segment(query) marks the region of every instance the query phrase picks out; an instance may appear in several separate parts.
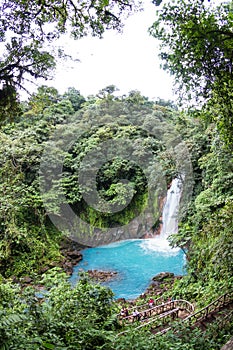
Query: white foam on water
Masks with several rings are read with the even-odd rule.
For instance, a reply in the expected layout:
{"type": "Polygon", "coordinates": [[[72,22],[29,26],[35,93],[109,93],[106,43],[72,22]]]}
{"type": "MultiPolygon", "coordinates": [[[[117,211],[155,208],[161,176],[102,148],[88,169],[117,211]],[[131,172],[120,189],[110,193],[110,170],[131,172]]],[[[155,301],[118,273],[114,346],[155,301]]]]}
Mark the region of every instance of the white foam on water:
{"type": "Polygon", "coordinates": [[[141,248],[146,252],[150,253],[152,252],[157,252],[168,255],[176,255],[180,252],[180,248],[172,248],[169,244],[168,238],[170,234],[174,234],[178,232],[178,216],[179,206],[182,190],[182,181],[177,178],[173,180],[171,186],[167,192],[166,201],[163,208],[162,219],[163,224],[162,229],[160,235],[150,239],[143,240],[141,244],[141,248]]]}
{"type": "Polygon", "coordinates": [[[173,248],[169,245],[169,241],[166,239],[160,236],[157,237],[149,239],[144,239],[140,244],[141,248],[143,249],[145,253],[151,254],[151,252],[157,252],[161,254],[172,256],[179,254],[180,250],[180,248],[173,248]]]}

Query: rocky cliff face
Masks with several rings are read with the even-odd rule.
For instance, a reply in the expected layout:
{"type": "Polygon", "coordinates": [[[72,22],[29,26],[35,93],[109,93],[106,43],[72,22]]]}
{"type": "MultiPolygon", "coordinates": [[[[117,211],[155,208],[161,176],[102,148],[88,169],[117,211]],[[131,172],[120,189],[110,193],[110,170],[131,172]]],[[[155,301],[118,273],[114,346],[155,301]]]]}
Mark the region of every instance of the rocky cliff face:
{"type": "Polygon", "coordinates": [[[147,209],[132,220],[129,224],[116,227],[108,228],[92,228],[84,226],[82,227],[78,226],[75,233],[70,236],[71,239],[87,247],[94,247],[104,245],[122,240],[133,239],[147,238],[152,237],[160,233],[162,226],[162,212],[164,203],[166,197],[162,197],[158,199],[157,210],[152,211],[150,207],[147,211],[147,209]]]}
{"type": "Polygon", "coordinates": [[[81,234],[73,235],[71,236],[72,240],[76,241],[88,247],[93,247],[103,245],[122,240],[133,239],[144,238],[146,233],[153,235],[151,229],[154,223],[154,219],[150,213],[146,213],[143,218],[136,218],[127,225],[116,227],[103,229],[105,228],[94,228],[92,233],[83,231],[81,234]]]}

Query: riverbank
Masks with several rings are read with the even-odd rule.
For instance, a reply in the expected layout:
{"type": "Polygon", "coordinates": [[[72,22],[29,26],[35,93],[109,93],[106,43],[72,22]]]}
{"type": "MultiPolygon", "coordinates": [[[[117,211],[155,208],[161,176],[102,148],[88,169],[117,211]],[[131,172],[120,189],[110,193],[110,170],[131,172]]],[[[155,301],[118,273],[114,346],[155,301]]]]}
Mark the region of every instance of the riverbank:
{"type": "MultiPolygon", "coordinates": [[[[58,262],[53,262],[42,268],[35,279],[30,276],[25,276],[16,281],[24,288],[28,286],[33,286],[39,289],[44,289],[38,282],[42,274],[55,267],[61,268],[69,277],[71,284],[76,284],[78,280],[79,271],[85,271],[91,280],[98,283],[106,283],[114,292],[116,299],[133,300],[144,299],[152,295],[155,298],[167,292],[174,283],[176,279],[180,279],[179,272],[161,272],[161,270],[165,271],[169,271],[169,267],[174,266],[174,261],[170,265],[163,268],[162,261],[162,257],[159,258],[160,272],[153,258],[153,251],[149,253],[142,249],[140,240],[121,242],[116,246],[109,247],[100,247],[93,249],[88,249],[81,253],[82,249],[87,248],[68,238],[64,238],[60,244],[60,248],[62,259],[58,262]],[[105,256],[105,260],[99,266],[95,266],[95,260],[105,256]],[[129,256],[137,256],[137,261],[131,266],[132,260],[129,256]],[[146,266],[143,265],[147,258],[151,258],[146,266]],[[90,258],[86,258],[86,253],[94,255],[90,258]],[[112,257],[116,255],[116,261],[111,261],[112,257]],[[117,263],[123,263],[122,267],[117,267],[117,263]],[[144,285],[144,287],[138,289],[138,285],[144,285]],[[136,285],[131,285],[136,281],[136,285]],[[145,282],[145,273],[147,276],[145,282]],[[121,285],[125,282],[125,286],[121,285]],[[130,259],[128,262],[128,256],[130,259]],[[148,274],[148,268],[150,271],[148,274]]],[[[148,244],[145,245],[148,249],[148,244]]]]}
{"type": "Polygon", "coordinates": [[[174,283],[182,278],[182,276],[176,275],[174,273],[168,272],[161,272],[154,276],[151,281],[149,285],[143,293],[136,298],[132,300],[128,300],[124,298],[118,298],[116,301],[122,305],[124,305],[133,306],[138,304],[145,303],[150,299],[148,298],[152,298],[156,299],[162,296],[164,296],[165,300],[167,298],[175,297],[172,295],[172,290],[174,283]]]}
{"type": "Polygon", "coordinates": [[[82,245],[68,237],[64,237],[60,243],[60,248],[61,258],[57,261],[53,261],[47,264],[41,268],[37,271],[27,275],[20,277],[13,276],[10,278],[13,283],[18,283],[23,288],[30,286],[38,287],[36,288],[40,289],[44,287],[37,283],[38,277],[42,275],[49,270],[56,267],[61,269],[63,271],[69,276],[72,275],[74,266],[76,266],[83,258],[81,250],[87,247],[82,245]]]}

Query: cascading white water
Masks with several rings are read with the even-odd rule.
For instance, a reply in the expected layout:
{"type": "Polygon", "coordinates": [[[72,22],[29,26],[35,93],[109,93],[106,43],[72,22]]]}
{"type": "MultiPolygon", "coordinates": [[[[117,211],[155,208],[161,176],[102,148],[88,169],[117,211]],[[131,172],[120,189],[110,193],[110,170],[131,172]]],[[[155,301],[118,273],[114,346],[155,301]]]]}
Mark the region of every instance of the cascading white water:
{"type": "Polygon", "coordinates": [[[162,218],[162,223],[163,223],[161,232],[160,236],[166,238],[171,234],[177,233],[178,231],[178,218],[179,206],[182,190],[182,183],[180,179],[176,178],[172,180],[171,186],[167,192],[167,195],[165,204],[163,209],[162,218]]]}
{"type": "Polygon", "coordinates": [[[178,233],[178,219],[179,205],[182,192],[182,181],[176,177],[172,182],[170,187],[167,192],[167,195],[162,214],[162,227],[160,235],[157,236],[152,239],[147,239],[142,241],[141,247],[145,250],[154,251],[171,255],[179,253],[179,248],[171,248],[167,239],[170,234],[178,233]]]}

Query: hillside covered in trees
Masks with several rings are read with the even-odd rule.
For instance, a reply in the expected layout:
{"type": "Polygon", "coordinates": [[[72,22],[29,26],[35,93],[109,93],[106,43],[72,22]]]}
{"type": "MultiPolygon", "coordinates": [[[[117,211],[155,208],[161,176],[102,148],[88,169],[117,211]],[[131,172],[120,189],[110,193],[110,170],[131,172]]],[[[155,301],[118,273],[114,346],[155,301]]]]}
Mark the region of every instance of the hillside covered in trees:
{"type": "Polygon", "coordinates": [[[99,36],[109,27],[118,28],[123,11],[138,9],[135,3],[116,1],[116,6],[111,2],[83,2],[83,8],[77,8],[72,1],[45,2],[35,1],[30,9],[25,1],[8,1],[1,5],[0,24],[0,39],[6,46],[6,51],[0,62],[1,97],[0,162],[1,183],[0,188],[0,349],[107,349],[148,349],[189,349],[219,349],[229,339],[232,332],[232,316],[219,329],[213,322],[203,334],[199,329],[177,324],[177,332],[170,331],[162,336],[151,337],[150,331],[130,329],[124,336],[116,337],[122,328],[115,315],[120,311],[111,290],[93,282],[83,275],[75,287],[71,287],[67,276],[60,267],[64,258],[61,247],[65,237],[75,236],[75,240],[82,244],[93,244],[93,228],[97,228],[102,243],[110,229],[129,225],[133,219],[143,214],[149,202],[151,223],[147,228],[154,232],[159,225],[161,210],[159,198],[163,198],[173,178],[185,176],[185,189],[180,213],[178,234],[170,236],[171,245],[183,248],[187,256],[187,274],[173,284],[171,293],[194,303],[200,309],[219,296],[233,289],[233,249],[232,232],[233,222],[232,95],[233,25],[232,0],[217,7],[204,4],[202,0],[194,1],[177,0],[173,3],[160,4],[156,22],[150,29],[150,34],[161,41],[161,57],[165,68],[174,75],[180,95],[180,106],[165,100],[151,101],[136,90],[120,97],[114,84],[103,89],[95,96],[83,97],[80,91],[72,87],[61,95],[55,87],[42,86],[24,102],[19,101],[18,89],[23,86],[28,74],[33,78],[42,77],[55,65],[55,57],[43,50],[43,41],[51,40],[67,29],[67,23],[71,21],[72,35],[77,38],[89,32],[99,36]],[[55,24],[55,30],[46,34],[44,26],[47,22],[55,24]],[[38,294],[39,287],[47,289],[42,299],[38,294]],[[70,222],[69,212],[82,220],[70,222]],[[16,34],[8,43],[7,30],[16,34]],[[25,282],[29,277],[31,285],[25,286],[25,282]],[[91,199],[91,206],[84,198],[91,199]],[[28,11],[28,22],[24,17],[28,11]],[[50,4],[53,11],[47,11],[50,4]],[[38,31],[35,37],[35,25],[38,31]]]}

